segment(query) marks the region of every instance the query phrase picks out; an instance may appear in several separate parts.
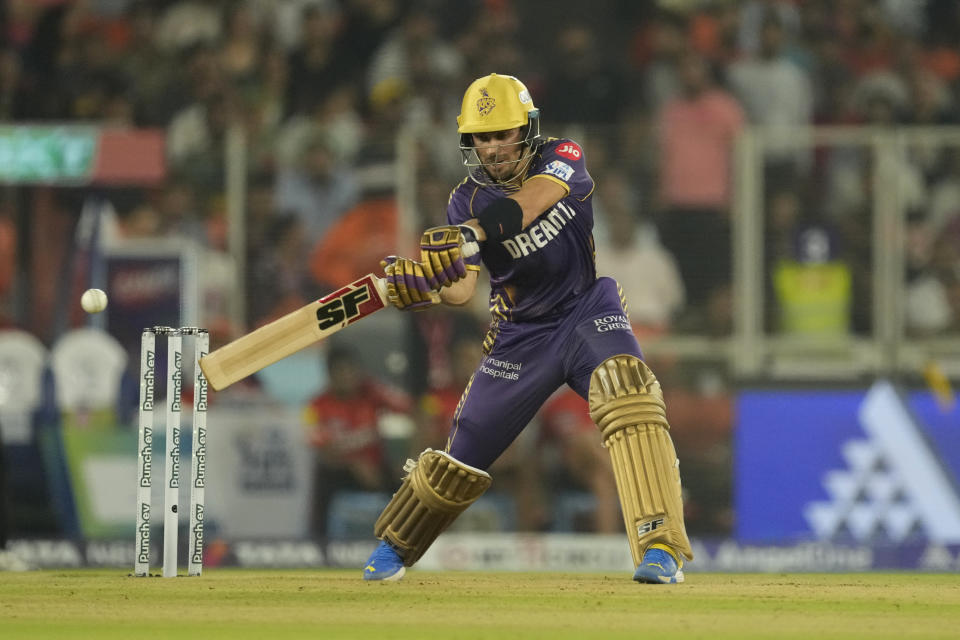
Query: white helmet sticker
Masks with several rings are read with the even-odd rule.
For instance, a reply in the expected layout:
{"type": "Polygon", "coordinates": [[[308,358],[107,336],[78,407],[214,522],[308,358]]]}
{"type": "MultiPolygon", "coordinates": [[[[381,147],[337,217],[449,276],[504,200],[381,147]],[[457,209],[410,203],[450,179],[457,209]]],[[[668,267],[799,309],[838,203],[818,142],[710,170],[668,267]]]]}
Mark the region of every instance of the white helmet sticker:
{"type": "Polygon", "coordinates": [[[529,92],[525,89],[520,91],[518,95],[521,103],[525,104],[532,101],[529,92]]]}

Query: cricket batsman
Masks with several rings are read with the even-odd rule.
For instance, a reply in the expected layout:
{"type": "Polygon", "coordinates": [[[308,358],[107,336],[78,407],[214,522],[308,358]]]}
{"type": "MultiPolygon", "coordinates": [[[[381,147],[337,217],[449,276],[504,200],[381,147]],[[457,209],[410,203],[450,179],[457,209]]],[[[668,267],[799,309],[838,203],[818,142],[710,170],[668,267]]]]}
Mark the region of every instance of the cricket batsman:
{"type": "Polygon", "coordinates": [[[405,465],[406,477],[375,523],[375,534],[381,541],[362,570],[365,580],[399,580],[453,520],[484,493],[492,481],[486,470],[511,443],[555,390],[565,383],[589,402],[590,414],[610,455],[638,583],[682,583],[684,559],[693,559],[684,524],[679,465],[670,434],[660,384],[645,363],[630,324],[617,282],[595,274],[592,197],[594,188],[580,145],[569,139],[541,138],[539,114],[525,85],[512,76],[493,74],[474,80],[464,95],[457,125],[467,178],[452,191],[447,210],[448,225],[429,229],[422,236],[419,260],[389,255],[384,261],[390,303],[402,310],[421,310],[437,304],[463,305],[474,295],[481,260],[490,274],[492,322],[483,344],[484,356],[460,398],[444,452],[428,449],[405,465]],[[481,252],[465,258],[462,249],[466,242],[480,242],[481,252]]]}

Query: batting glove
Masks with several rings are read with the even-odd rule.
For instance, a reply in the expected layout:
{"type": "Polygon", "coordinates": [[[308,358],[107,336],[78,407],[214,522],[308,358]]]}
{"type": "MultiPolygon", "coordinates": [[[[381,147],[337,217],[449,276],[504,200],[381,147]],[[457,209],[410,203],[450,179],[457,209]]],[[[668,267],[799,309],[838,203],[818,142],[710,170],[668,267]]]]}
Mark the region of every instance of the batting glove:
{"type": "Polygon", "coordinates": [[[384,270],[387,287],[387,296],[390,303],[399,309],[418,311],[425,309],[440,303],[439,295],[428,283],[421,264],[413,260],[396,256],[388,256],[379,263],[384,270]]]}
{"type": "Polygon", "coordinates": [[[428,284],[435,289],[452,284],[466,276],[466,271],[464,245],[468,243],[476,243],[476,236],[472,228],[465,225],[449,225],[430,228],[423,233],[420,246],[421,252],[421,264],[428,284]]]}

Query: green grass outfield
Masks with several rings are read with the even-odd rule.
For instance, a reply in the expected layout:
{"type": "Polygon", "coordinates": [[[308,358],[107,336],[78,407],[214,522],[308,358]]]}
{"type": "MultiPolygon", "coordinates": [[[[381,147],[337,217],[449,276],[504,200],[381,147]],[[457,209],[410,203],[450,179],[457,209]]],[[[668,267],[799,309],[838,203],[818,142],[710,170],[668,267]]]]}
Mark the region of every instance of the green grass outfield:
{"type": "Polygon", "coordinates": [[[605,574],[410,572],[401,583],[364,583],[356,570],[256,571],[221,569],[206,571],[202,578],[133,579],[119,571],[87,570],[0,573],[0,638],[227,638],[231,639],[260,638],[469,639],[600,638],[804,638],[955,638],[960,636],[960,576],[953,574],[689,574],[687,583],[667,586],[634,584],[627,575],[605,574]]]}

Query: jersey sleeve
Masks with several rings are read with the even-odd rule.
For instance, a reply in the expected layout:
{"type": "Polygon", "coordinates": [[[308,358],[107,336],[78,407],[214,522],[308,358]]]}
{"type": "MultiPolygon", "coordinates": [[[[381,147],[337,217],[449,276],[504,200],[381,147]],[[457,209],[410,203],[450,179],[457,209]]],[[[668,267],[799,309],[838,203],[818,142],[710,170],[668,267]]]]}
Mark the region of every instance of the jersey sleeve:
{"type": "Polygon", "coordinates": [[[594,183],[586,168],[583,150],[577,143],[569,139],[548,140],[541,149],[541,160],[537,165],[537,169],[527,178],[549,179],[561,185],[568,194],[583,201],[593,193],[594,183]]]}

